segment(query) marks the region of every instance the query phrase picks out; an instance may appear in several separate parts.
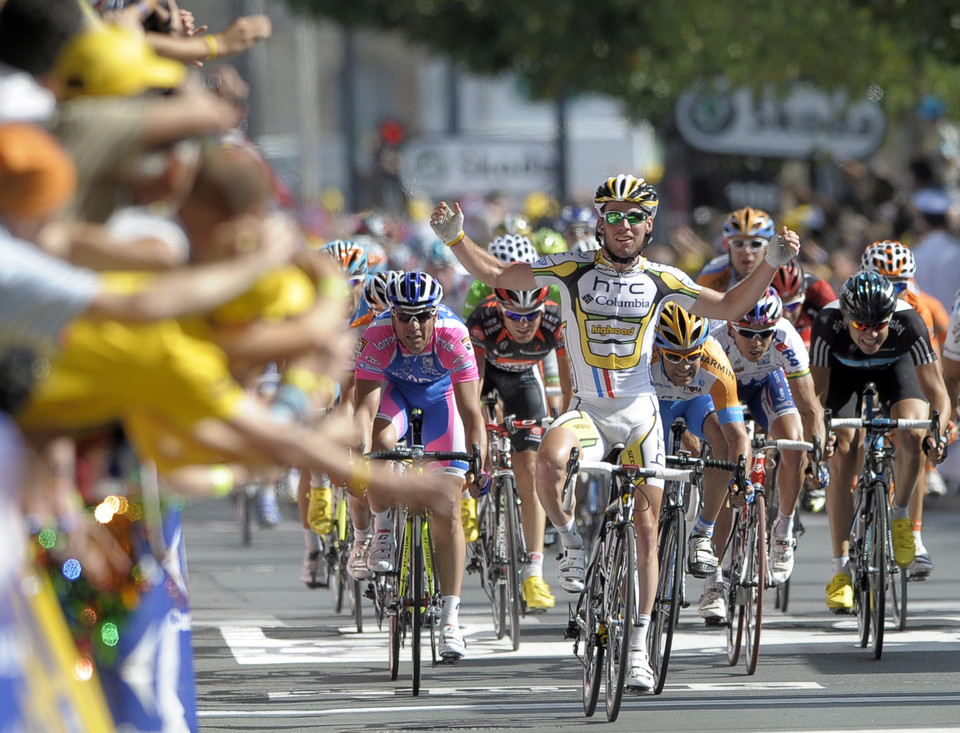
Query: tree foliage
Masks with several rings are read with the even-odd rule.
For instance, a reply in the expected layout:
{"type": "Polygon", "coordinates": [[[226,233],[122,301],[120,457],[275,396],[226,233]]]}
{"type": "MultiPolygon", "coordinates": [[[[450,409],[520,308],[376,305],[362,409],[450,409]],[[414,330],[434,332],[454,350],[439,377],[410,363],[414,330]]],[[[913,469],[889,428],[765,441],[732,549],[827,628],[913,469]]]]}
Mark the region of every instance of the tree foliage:
{"type": "Polygon", "coordinates": [[[807,81],[829,91],[844,89],[852,100],[868,97],[881,101],[890,114],[911,109],[920,95],[929,92],[942,96],[954,110],[960,109],[960,6],[949,0],[835,0],[829,3],[773,3],[763,0],[435,0],[286,0],[295,10],[342,23],[349,28],[375,28],[400,31],[410,40],[477,73],[516,72],[536,98],[555,98],[560,92],[604,93],[623,100],[631,117],[664,120],[682,90],[723,78],[737,86],[785,88],[796,81],[807,81]]]}

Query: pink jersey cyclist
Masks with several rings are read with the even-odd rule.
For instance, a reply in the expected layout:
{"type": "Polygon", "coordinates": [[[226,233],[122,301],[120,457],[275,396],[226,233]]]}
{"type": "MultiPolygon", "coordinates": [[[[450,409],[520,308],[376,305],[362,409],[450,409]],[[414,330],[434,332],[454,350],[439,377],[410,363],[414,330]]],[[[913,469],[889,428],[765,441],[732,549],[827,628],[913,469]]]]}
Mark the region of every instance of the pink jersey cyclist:
{"type": "MultiPolygon", "coordinates": [[[[463,426],[457,415],[452,384],[479,380],[474,351],[467,328],[448,306],[439,305],[432,340],[420,354],[411,354],[398,343],[389,311],[382,314],[372,322],[357,345],[356,379],[385,382],[377,416],[393,423],[399,436],[404,436],[409,428],[409,413],[412,408],[419,407],[424,410],[423,439],[425,449],[440,451],[465,451],[463,426]]],[[[452,465],[462,474],[468,469],[465,463],[455,461],[452,465]]]]}

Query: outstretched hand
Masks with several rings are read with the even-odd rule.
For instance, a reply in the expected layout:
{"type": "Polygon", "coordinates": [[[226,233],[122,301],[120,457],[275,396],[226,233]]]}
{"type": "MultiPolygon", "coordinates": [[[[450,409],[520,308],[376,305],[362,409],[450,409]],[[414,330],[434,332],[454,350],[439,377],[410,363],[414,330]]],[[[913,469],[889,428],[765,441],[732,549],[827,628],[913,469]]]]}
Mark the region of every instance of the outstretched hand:
{"type": "Polygon", "coordinates": [[[767,248],[765,259],[772,267],[779,268],[788,263],[799,254],[800,248],[800,239],[797,233],[783,226],[780,231],[772,237],[767,248]]]}
{"type": "Polygon", "coordinates": [[[441,201],[434,210],[430,219],[431,226],[436,234],[445,244],[455,242],[463,231],[464,216],[458,202],[454,202],[452,210],[445,202],[441,201]]]}

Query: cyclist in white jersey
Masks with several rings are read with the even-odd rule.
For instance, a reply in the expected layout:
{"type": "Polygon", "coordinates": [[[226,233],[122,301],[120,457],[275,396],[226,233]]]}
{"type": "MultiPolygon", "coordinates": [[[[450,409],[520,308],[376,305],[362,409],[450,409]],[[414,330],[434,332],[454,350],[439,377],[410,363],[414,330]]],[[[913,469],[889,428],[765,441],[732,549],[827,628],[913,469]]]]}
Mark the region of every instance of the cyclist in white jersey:
{"type": "MultiPolygon", "coordinates": [[[[559,417],[545,435],[537,456],[537,493],[551,522],[557,527],[564,547],[560,562],[560,585],[569,592],[583,592],[585,552],[574,521],[575,509],[565,513],[560,503],[570,449],[579,448],[584,459],[601,459],[616,442],[624,443],[623,462],[649,467],[663,466],[665,452],[655,390],[651,384],[649,370],[658,311],[670,299],[695,314],[725,320],[737,318],[758,301],[777,268],[799,253],[799,236],[784,227],[768,248],[765,261],[739,285],[723,294],[694,284],[681,270],[652,263],[640,255],[650,237],[659,201],[653,186],[628,174],[607,179],[596,191],[594,203],[601,217],[597,232],[601,248],[595,252],[568,252],[546,256],[535,262],[503,264],[465,235],[460,204],[438,203],[430,220],[435,231],[472,275],[495,288],[528,290],[556,284],[561,290],[562,312],[575,394],[570,410],[559,417]]],[[[637,632],[631,640],[629,688],[651,690],[654,678],[645,652],[647,631],[657,583],[656,527],[663,481],[640,481],[636,515],[640,598],[637,632]]]]}

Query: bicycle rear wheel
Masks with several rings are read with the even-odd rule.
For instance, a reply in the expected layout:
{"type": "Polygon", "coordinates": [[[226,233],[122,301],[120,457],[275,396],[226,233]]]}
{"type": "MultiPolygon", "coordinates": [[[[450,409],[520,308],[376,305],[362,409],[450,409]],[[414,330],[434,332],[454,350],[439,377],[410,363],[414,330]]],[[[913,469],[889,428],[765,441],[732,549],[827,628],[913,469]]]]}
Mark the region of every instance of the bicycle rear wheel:
{"type": "Polygon", "coordinates": [[[751,521],[751,528],[748,534],[748,549],[746,580],[746,606],[744,610],[744,626],[746,653],[746,670],[748,675],[754,675],[758,663],[765,591],[767,580],[767,543],[765,498],[762,494],[755,497],[753,507],[750,511],[751,521]]]}
{"type": "Polygon", "coordinates": [[[504,518],[501,508],[502,498],[502,488],[499,480],[487,498],[487,528],[486,545],[482,562],[487,593],[490,600],[494,629],[497,640],[502,639],[506,635],[507,621],[506,616],[508,601],[506,581],[504,570],[503,540],[506,530],[503,523],[504,518]]]}
{"type": "Polygon", "coordinates": [[[666,679],[674,630],[677,626],[682,599],[685,524],[683,515],[679,508],[671,506],[667,508],[661,522],[658,539],[659,578],[648,643],[648,652],[655,679],[654,694],[661,694],[666,679]]]}
{"type": "Polygon", "coordinates": [[[413,516],[410,527],[411,535],[407,605],[410,616],[411,630],[412,680],[413,695],[418,696],[420,691],[421,677],[421,635],[426,607],[422,537],[423,526],[420,514],[413,516]]]}
{"type": "Polygon", "coordinates": [[[887,578],[887,549],[889,538],[889,531],[886,498],[888,494],[887,488],[881,481],[874,486],[873,518],[869,538],[869,598],[871,623],[873,627],[873,653],[875,659],[880,659],[882,654],[885,620],[885,597],[887,578]]]}
{"type": "Polygon", "coordinates": [[[501,497],[505,535],[504,552],[506,577],[505,588],[509,611],[510,633],[513,651],[518,651],[521,637],[520,617],[522,598],[522,589],[520,573],[520,555],[522,544],[520,536],[519,507],[516,501],[516,486],[512,477],[505,477],[501,493],[501,497]]]}
{"type": "Polygon", "coordinates": [[[607,642],[605,672],[605,703],[607,719],[612,723],[618,717],[622,700],[631,640],[635,619],[637,564],[636,531],[632,522],[618,526],[613,552],[612,572],[604,594],[604,616],[607,628],[607,642]]]}
{"type": "Polygon", "coordinates": [[[887,579],[890,592],[892,619],[898,631],[902,631],[906,629],[907,611],[907,570],[892,563],[888,567],[887,579]]]}
{"type": "Polygon", "coordinates": [[[602,621],[598,612],[601,608],[603,593],[603,579],[599,569],[601,554],[596,562],[588,568],[585,589],[578,602],[578,616],[583,615],[583,640],[584,644],[582,678],[582,697],[585,717],[593,716],[597,704],[603,671],[603,658],[606,639],[606,627],[601,628],[602,621]]]}

